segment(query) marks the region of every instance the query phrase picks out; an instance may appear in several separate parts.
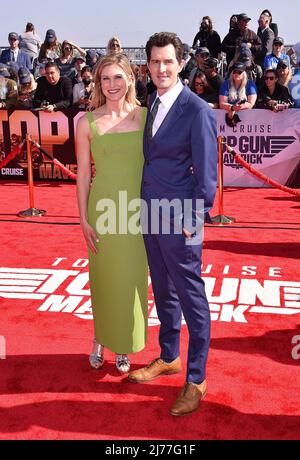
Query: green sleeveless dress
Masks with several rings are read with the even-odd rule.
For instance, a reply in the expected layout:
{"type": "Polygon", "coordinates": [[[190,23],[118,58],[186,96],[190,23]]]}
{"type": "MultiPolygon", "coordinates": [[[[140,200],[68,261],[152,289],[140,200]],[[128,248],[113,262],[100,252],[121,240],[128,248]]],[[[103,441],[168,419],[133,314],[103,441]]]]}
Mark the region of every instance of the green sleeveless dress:
{"type": "MultiPolygon", "coordinates": [[[[146,255],[141,232],[134,234],[126,231],[127,224],[132,220],[137,223],[139,218],[140,189],[143,163],[143,132],[146,116],[146,109],[143,110],[140,130],[131,132],[100,134],[97,129],[92,112],[87,114],[92,134],[91,149],[96,169],[96,176],[93,180],[90,191],[88,205],[88,216],[89,222],[98,235],[100,242],[96,244],[98,248],[98,254],[93,254],[89,249],[89,273],[95,336],[97,341],[115,353],[126,354],[142,350],[145,346],[147,334],[147,317],[148,270],[146,255]],[[133,199],[137,200],[138,207],[129,208],[127,212],[127,204],[133,199]],[[104,233],[108,228],[110,232],[104,233]]],[[[133,228],[138,228],[138,223],[133,228]]]]}

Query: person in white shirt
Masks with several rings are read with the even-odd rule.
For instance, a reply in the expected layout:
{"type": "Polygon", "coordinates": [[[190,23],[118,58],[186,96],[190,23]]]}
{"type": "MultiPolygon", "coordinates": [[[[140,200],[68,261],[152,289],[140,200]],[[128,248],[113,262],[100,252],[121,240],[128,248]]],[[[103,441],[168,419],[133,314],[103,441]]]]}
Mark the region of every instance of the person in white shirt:
{"type": "Polygon", "coordinates": [[[94,87],[92,71],[91,67],[86,66],[81,70],[81,75],[82,81],[74,85],[73,90],[73,106],[77,107],[83,110],[87,110],[89,104],[92,91],[94,87]]]}
{"type": "Polygon", "coordinates": [[[8,35],[8,39],[10,47],[3,50],[0,57],[0,62],[7,64],[11,63],[16,66],[17,71],[21,67],[25,67],[30,70],[32,70],[32,64],[31,59],[29,55],[23,51],[19,49],[19,37],[18,33],[14,32],[10,32],[8,35]]]}
{"type": "Polygon", "coordinates": [[[28,22],[26,26],[26,28],[25,32],[20,35],[20,49],[27,53],[31,58],[32,63],[37,57],[39,52],[39,50],[42,42],[39,36],[36,34],[34,26],[32,23],[28,22]]]}
{"type": "Polygon", "coordinates": [[[159,342],[161,354],[146,367],[130,372],[128,380],[135,383],[144,383],[168,374],[180,373],[182,368],[180,356],[180,332],[183,313],[189,333],[189,342],[186,378],[183,390],[170,409],[170,414],[176,416],[186,415],[198,409],[206,391],[205,371],[210,338],[210,314],[201,273],[202,227],[204,215],[212,206],[216,190],[217,168],[217,126],[213,109],[180,81],[179,76],[184,64],[182,42],[175,33],[161,32],[150,37],[146,45],[147,63],[153,82],[158,90],[152,94],[144,135],[144,155],[145,159],[141,191],[142,202],[141,223],[148,260],[157,312],[160,322],[159,342]]]}

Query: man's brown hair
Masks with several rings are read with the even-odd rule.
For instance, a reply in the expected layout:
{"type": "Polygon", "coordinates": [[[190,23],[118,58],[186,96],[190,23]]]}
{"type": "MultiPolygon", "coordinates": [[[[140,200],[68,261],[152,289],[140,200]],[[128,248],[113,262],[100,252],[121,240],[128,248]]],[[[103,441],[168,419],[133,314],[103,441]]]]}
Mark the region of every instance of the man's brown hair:
{"type": "Polygon", "coordinates": [[[147,42],[145,47],[147,56],[147,61],[150,62],[151,56],[151,51],[153,46],[160,47],[164,47],[170,44],[174,46],[175,50],[176,58],[179,63],[181,63],[183,56],[183,46],[181,41],[179,37],[175,33],[167,32],[161,32],[153,35],[149,38],[147,42]]]}

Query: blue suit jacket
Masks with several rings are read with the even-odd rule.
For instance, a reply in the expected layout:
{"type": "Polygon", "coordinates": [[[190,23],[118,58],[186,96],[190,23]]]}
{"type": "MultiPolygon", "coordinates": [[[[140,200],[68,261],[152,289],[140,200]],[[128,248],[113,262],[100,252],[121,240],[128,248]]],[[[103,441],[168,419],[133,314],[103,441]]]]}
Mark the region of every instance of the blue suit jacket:
{"type": "MultiPolygon", "coordinates": [[[[147,135],[147,124],[149,120],[149,111],[147,118],[144,134],[144,150],[145,162],[143,171],[142,192],[143,197],[143,188],[147,183],[147,196],[152,198],[185,199],[204,199],[204,211],[207,212],[213,205],[216,190],[217,172],[217,133],[216,120],[214,112],[207,103],[193,93],[189,88],[185,86],[174,103],[155,135],[150,140],[147,135]]],[[[156,92],[150,102],[150,108],[156,96],[156,92]]]]}
{"type": "MultiPolygon", "coordinates": [[[[30,55],[21,50],[19,50],[17,59],[16,63],[20,69],[20,67],[25,67],[30,70],[32,70],[32,65],[30,55]]],[[[10,48],[3,50],[1,54],[0,61],[1,62],[5,64],[11,62],[11,52],[10,48]]]]}

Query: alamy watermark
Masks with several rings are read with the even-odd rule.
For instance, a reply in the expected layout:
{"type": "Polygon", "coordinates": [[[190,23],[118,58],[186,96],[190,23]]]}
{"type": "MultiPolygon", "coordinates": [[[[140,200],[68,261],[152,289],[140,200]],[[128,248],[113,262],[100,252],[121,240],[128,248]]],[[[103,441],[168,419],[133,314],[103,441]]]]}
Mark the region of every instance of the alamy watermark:
{"type": "Polygon", "coordinates": [[[183,199],[177,198],[169,199],[165,198],[159,199],[151,199],[147,201],[140,198],[136,198],[129,200],[127,191],[120,191],[117,202],[110,198],[103,198],[98,200],[96,204],[96,211],[100,213],[96,221],[96,229],[99,235],[112,234],[127,234],[136,235],[140,233],[146,234],[181,235],[185,235],[185,229],[192,237],[186,238],[186,245],[194,245],[202,243],[202,234],[204,219],[204,200],[200,199],[183,199]]]}
{"type": "Polygon", "coordinates": [[[0,359],[6,359],[6,340],[4,336],[0,336],[0,359]]]}

